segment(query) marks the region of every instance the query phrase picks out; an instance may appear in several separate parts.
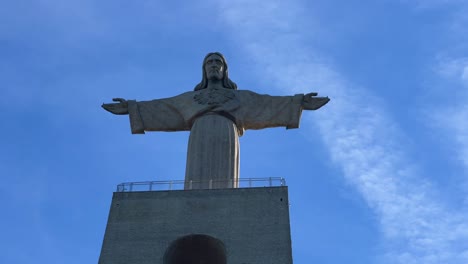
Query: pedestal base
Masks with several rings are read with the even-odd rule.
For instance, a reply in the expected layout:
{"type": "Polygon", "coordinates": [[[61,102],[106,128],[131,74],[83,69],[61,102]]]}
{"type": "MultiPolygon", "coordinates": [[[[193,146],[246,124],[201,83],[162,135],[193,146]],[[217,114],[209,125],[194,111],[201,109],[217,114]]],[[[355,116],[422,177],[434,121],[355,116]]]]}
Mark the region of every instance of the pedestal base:
{"type": "Polygon", "coordinates": [[[224,263],[235,264],[292,264],[288,194],[287,187],[277,187],[200,190],[140,192],[118,192],[114,193],[100,257],[99,264],[168,264],[191,263],[220,264],[224,263]]]}

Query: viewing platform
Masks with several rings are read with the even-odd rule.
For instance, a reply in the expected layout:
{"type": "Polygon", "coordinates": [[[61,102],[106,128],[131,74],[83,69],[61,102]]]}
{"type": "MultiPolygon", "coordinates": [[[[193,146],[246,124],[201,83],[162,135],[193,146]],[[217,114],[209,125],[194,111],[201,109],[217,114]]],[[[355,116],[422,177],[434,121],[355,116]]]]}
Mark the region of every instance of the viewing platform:
{"type": "MultiPolygon", "coordinates": [[[[118,184],[116,192],[132,192],[155,191],[182,190],[186,190],[199,189],[201,188],[191,188],[194,186],[198,186],[201,184],[208,187],[204,189],[220,189],[215,187],[219,185],[220,181],[211,180],[206,182],[202,182],[192,181],[187,182],[183,180],[173,180],[169,181],[155,181],[133,182],[129,182],[118,184]]],[[[239,179],[233,183],[232,181],[228,182],[221,182],[228,186],[235,186],[233,188],[248,188],[269,187],[273,187],[286,186],[286,182],[284,178],[280,177],[269,177],[265,178],[245,178],[239,179]]]]}

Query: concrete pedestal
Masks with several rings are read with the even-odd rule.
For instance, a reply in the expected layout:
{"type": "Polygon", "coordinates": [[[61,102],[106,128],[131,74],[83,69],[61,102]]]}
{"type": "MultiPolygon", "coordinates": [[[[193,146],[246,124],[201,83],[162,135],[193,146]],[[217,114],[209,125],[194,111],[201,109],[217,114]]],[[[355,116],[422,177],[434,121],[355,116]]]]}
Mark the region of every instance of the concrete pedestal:
{"type": "Polygon", "coordinates": [[[287,187],[277,187],[200,190],[137,192],[118,192],[114,193],[100,257],[99,264],[221,264],[292,264],[288,194],[287,187]]]}

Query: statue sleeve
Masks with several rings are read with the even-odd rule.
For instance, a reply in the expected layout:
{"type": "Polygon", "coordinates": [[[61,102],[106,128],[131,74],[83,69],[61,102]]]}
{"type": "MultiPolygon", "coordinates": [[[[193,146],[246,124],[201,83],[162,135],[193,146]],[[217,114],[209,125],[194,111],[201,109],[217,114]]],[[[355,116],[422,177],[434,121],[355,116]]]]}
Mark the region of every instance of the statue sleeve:
{"type": "Polygon", "coordinates": [[[179,109],[183,107],[185,103],[176,97],[160,99],[149,101],[144,101],[138,102],[134,100],[128,100],[128,109],[132,134],[143,134],[147,131],[179,131],[190,130],[190,128],[179,109]]]}
{"type": "Polygon", "coordinates": [[[287,129],[298,128],[302,111],[302,101],[304,96],[303,94],[299,94],[292,96],[274,96],[257,94],[246,90],[241,99],[242,105],[241,109],[242,109],[237,117],[238,124],[244,129],[260,129],[272,127],[286,127],[287,129]]]}

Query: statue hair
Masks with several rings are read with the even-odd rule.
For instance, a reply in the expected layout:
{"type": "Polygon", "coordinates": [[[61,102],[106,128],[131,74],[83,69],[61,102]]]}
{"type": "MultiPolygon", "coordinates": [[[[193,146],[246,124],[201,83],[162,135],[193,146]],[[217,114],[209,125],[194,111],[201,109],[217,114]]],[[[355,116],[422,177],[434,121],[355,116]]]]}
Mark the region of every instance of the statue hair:
{"type": "Polygon", "coordinates": [[[223,69],[223,78],[222,82],[224,87],[230,89],[237,90],[237,86],[234,82],[229,79],[228,74],[228,67],[227,62],[223,55],[219,52],[209,52],[205,57],[203,61],[202,68],[202,81],[198,84],[195,86],[194,91],[202,90],[203,89],[207,88],[208,83],[207,74],[204,66],[205,66],[207,58],[212,55],[217,55],[221,57],[223,61],[224,66],[223,69]]]}

